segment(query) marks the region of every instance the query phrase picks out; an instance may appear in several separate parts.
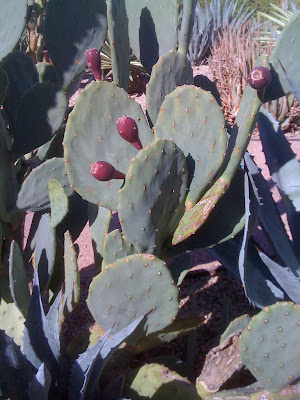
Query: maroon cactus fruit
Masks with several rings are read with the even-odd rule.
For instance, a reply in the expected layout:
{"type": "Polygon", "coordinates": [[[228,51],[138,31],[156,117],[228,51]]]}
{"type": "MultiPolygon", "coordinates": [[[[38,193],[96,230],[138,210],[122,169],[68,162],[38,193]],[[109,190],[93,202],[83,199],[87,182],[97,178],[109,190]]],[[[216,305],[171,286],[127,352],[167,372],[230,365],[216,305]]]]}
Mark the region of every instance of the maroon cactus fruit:
{"type": "Polygon", "coordinates": [[[259,66],[261,67],[256,67],[252,69],[248,77],[248,82],[249,84],[253,89],[260,90],[265,88],[270,84],[271,80],[271,73],[269,69],[265,67],[259,66]]]}
{"type": "Polygon", "coordinates": [[[89,68],[93,74],[95,79],[98,80],[102,79],[101,78],[101,59],[100,52],[95,48],[94,48],[86,51],[85,54],[86,63],[89,68]]]}
{"type": "Polygon", "coordinates": [[[96,180],[101,181],[108,181],[112,179],[124,179],[125,175],[121,172],[116,170],[110,163],[103,161],[97,161],[90,166],[90,171],[92,175],[96,180]]]}
{"type": "Polygon", "coordinates": [[[116,123],[118,132],[123,139],[127,141],[132,145],[138,150],[141,150],[143,147],[139,138],[138,133],[138,128],[136,122],[131,117],[125,116],[119,117],[116,123]]]}

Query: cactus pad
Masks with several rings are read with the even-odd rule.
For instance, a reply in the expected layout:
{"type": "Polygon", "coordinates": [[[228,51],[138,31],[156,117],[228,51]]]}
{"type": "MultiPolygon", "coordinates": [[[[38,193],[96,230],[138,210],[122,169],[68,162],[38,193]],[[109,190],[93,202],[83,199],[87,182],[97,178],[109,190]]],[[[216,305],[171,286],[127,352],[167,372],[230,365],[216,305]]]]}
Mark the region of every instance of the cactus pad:
{"type": "Polygon", "coordinates": [[[15,0],[11,2],[7,2],[6,0],[1,0],[0,3],[1,14],[0,15],[0,31],[1,35],[0,56],[0,60],[13,50],[18,42],[21,35],[24,29],[26,21],[28,1],[26,0],[15,0]]]}
{"type": "Polygon", "coordinates": [[[3,103],[5,99],[7,93],[8,85],[8,76],[6,72],[3,68],[0,67],[0,105],[3,105],[3,103]]]}
{"type": "Polygon", "coordinates": [[[86,1],[78,0],[52,0],[47,6],[44,25],[44,37],[50,57],[56,69],[59,81],[64,87],[69,86],[72,81],[83,71],[86,65],[85,60],[85,51],[95,47],[99,48],[105,39],[107,31],[106,10],[106,4],[104,0],[90,0],[86,1]]]}
{"type": "Polygon", "coordinates": [[[206,356],[204,365],[200,375],[196,381],[196,386],[198,394],[202,398],[205,393],[212,393],[217,392],[224,383],[232,377],[235,372],[241,369],[242,363],[239,352],[239,338],[242,331],[237,331],[228,336],[222,343],[210,350],[206,356]]]}
{"type": "Polygon", "coordinates": [[[103,329],[108,330],[114,325],[113,332],[117,332],[125,327],[136,318],[145,314],[151,311],[147,318],[146,327],[146,333],[149,334],[160,330],[170,324],[177,314],[178,308],[178,289],[172,279],[170,272],[164,263],[153,255],[145,254],[135,254],[117,261],[113,264],[107,265],[102,272],[95,277],[90,285],[87,303],[89,309],[95,320],[103,329]]]}
{"type": "Polygon", "coordinates": [[[128,85],[130,65],[130,49],[128,33],[128,20],[125,7],[125,2],[121,0],[107,0],[107,12],[108,32],[108,36],[110,45],[111,55],[112,69],[114,84],[123,88],[126,90],[128,85]]]}
{"type": "Polygon", "coordinates": [[[153,126],[155,125],[159,111],[166,95],[172,92],[176,87],[193,83],[193,73],[190,62],[184,54],[180,52],[171,50],[165,55],[161,57],[153,67],[150,79],[147,85],[146,92],[146,103],[147,113],[153,126]]]}
{"type": "Polygon", "coordinates": [[[103,260],[105,264],[111,264],[118,260],[130,255],[134,254],[134,249],[133,245],[128,242],[125,236],[121,233],[119,229],[117,229],[107,234],[106,239],[103,246],[103,260]]]}
{"type": "Polygon", "coordinates": [[[17,345],[22,345],[22,331],[23,333],[25,319],[20,311],[14,303],[6,303],[2,298],[0,305],[0,329],[5,330],[6,334],[14,339],[17,345]]]}
{"type": "Polygon", "coordinates": [[[203,397],[203,400],[299,400],[300,390],[300,384],[294,385],[289,386],[285,388],[278,392],[270,392],[269,390],[262,388],[257,382],[249,386],[230,390],[222,391],[209,395],[203,397]]]}
{"type": "Polygon", "coordinates": [[[227,143],[227,137],[223,112],[213,96],[208,92],[193,86],[183,86],[175,89],[172,93],[167,96],[161,107],[156,124],[154,128],[155,137],[171,139],[183,150],[187,161],[187,166],[189,177],[189,191],[186,200],[186,208],[191,209],[197,202],[202,192],[211,182],[214,178],[224,159],[227,143]]]}
{"type": "Polygon", "coordinates": [[[22,210],[40,211],[50,208],[50,203],[48,185],[49,180],[56,179],[62,186],[69,197],[73,193],[73,189],[70,187],[68,179],[65,172],[64,160],[61,158],[53,158],[46,161],[37,167],[33,169],[23,183],[19,192],[17,200],[17,207],[22,210]]]}
{"type": "Polygon", "coordinates": [[[250,322],[251,318],[248,314],[246,314],[236,318],[228,325],[226,329],[223,333],[220,338],[220,343],[226,339],[229,335],[239,330],[244,330],[248,324],[250,322]]]}
{"type": "Polygon", "coordinates": [[[126,6],[127,16],[129,20],[129,35],[131,48],[149,74],[153,65],[156,63],[159,57],[164,55],[170,50],[175,50],[177,46],[178,9],[176,0],[160,0],[159,3],[155,0],[140,0],[137,2],[134,0],[126,0],[126,6]]]}
{"type": "Polygon", "coordinates": [[[298,10],[292,17],[289,23],[284,28],[281,33],[272,53],[269,60],[271,67],[272,80],[270,85],[266,89],[264,96],[264,101],[273,100],[293,91],[286,77],[286,74],[294,80],[296,84],[300,85],[300,64],[298,55],[299,49],[300,25],[300,11],[298,10]]]}
{"type": "Polygon", "coordinates": [[[61,126],[64,120],[67,107],[67,99],[63,91],[58,88],[58,86],[50,82],[45,82],[41,83],[37,83],[22,97],[17,114],[13,150],[18,158],[19,157],[31,151],[51,140],[54,134],[61,126]]]}
{"type": "Polygon", "coordinates": [[[131,144],[125,141],[119,136],[116,125],[117,119],[123,115],[128,115],[136,121],[138,127],[140,139],[144,146],[153,140],[153,134],[146,121],[141,107],[135,102],[129,98],[128,94],[122,89],[108,82],[91,82],[79,95],[73,110],[70,114],[67,123],[64,141],[64,153],[66,168],[71,185],[85,199],[91,202],[116,211],[118,203],[118,192],[124,180],[114,180],[106,182],[101,182],[94,179],[90,172],[90,165],[98,161],[109,162],[117,170],[126,174],[132,158],[136,155],[137,151],[131,144]]]}
{"type": "Polygon", "coordinates": [[[26,317],[29,305],[30,299],[30,293],[28,283],[28,278],[26,270],[24,264],[21,251],[17,242],[14,239],[11,244],[9,260],[9,284],[12,297],[16,305],[22,313],[24,317],[26,317]]]}
{"type": "Polygon", "coordinates": [[[240,352],[241,358],[247,367],[259,382],[267,389],[273,391],[278,391],[300,377],[300,306],[297,306],[290,302],[283,302],[264,308],[261,312],[252,319],[241,336],[240,343],[240,352]]]}
{"type": "Polygon", "coordinates": [[[129,395],[132,400],[137,400],[142,398],[146,399],[150,399],[178,400],[186,399],[189,400],[195,400],[200,399],[197,395],[195,387],[188,379],[183,377],[176,372],[171,370],[163,365],[155,363],[146,364],[136,371],[136,374],[129,375],[129,379],[125,383],[125,390],[126,396],[129,395]]]}
{"type": "Polygon", "coordinates": [[[54,179],[50,179],[48,183],[49,196],[51,208],[51,227],[54,228],[61,222],[66,215],[68,211],[68,197],[63,187],[58,181],[54,179]]]}
{"type": "Polygon", "coordinates": [[[183,213],[183,208],[187,182],[186,161],[183,153],[172,140],[158,139],[142,150],[138,154],[133,160],[127,173],[124,186],[120,191],[118,212],[122,230],[127,239],[134,245],[138,252],[143,253],[159,254],[161,248],[165,240],[172,235],[183,213]]]}

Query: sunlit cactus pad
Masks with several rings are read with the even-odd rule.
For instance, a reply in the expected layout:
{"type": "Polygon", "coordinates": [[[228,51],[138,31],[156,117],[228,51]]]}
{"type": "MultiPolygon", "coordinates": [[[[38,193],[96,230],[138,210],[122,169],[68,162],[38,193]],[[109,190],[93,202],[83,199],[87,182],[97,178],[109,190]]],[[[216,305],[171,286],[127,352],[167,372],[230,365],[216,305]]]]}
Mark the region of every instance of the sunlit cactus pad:
{"type": "Polygon", "coordinates": [[[252,319],[241,336],[240,343],[240,352],[241,358],[247,367],[259,382],[267,389],[274,391],[280,390],[300,377],[300,305],[295,305],[291,302],[283,302],[264,308],[261,312],[252,319]]]}
{"type": "Polygon", "coordinates": [[[178,289],[174,282],[170,273],[164,262],[152,255],[138,254],[132,255],[117,261],[113,264],[107,265],[102,272],[95,277],[91,283],[87,300],[88,307],[95,320],[103,329],[107,330],[113,327],[113,332],[117,332],[125,327],[136,318],[149,312],[146,324],[146,335],[155,332],[169,325],[176,316],[178,309],[178,289]]]}
{"type": "Polygon", "coordinates": [[[189,85],[176,88],[171,94],[167,95],[161,107],[156,124],[154,128],[155,137],[160,138],[173,139],[176,144],[183,150],[187,161],[187,167],[189,175],[189,191],[186,200],[186,207],[189,209],[193,207],[199,199],[200,195],[207,186],[212,181],[223,161],[227,145],[227,134],[225,128],[225,122],[223,112],[215,99],[211,93],[196,87],[189,85]]]}
{"type": "Polygon", "coordinates": [[[132,145],[121,138],[117,130],[116,122],[118,118],[124,115],[131,117],[136,121],[141,142],[144,146],[153,141],[153,134],[146,121],[141,107],[129,97],[125,91],[111,83],[99,81],[90,83],[79,95],[73,110],[69,116],[67,123],[64,141],[64,155],[67,173],[71,184],[74,188],[84,199],[115,211],[118,204],[118,191],[123,184],[123,180],[114,180],[101,182],[94,179],[90,172],[90,165],[98,161],[109,162],[117,170],[126,174],[132,158],[138,153],[132,145]]]}
{"type": "Polygon", "coordinates": [[[187,174],[185,157],[182,151],[172,140],[158,139],[153,142],[138,153],[138,154],[133,160],[127,173],[124,186],[120,191],[119,197],[120,201],[118,211],[122,229],[127,239],[134,245],[138,252],[143,253],[147,253],[158,254],[165,240],[172,235],[178,224],[183,212],[187,183],[187,174]]]}

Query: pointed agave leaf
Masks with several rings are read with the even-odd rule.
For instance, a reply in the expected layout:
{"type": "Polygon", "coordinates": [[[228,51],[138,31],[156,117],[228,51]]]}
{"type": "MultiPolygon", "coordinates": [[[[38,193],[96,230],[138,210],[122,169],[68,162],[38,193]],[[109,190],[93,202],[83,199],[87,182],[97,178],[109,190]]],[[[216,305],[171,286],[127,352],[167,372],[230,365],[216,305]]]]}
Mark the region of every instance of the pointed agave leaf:
{"type": "MultiPolygon", "coordinates": [[[[300,165],[290,147],[290,145],[279,126],[278,122],[274,120],[271,114],[262,108],[259,114],[258,123],[262,145],[266,160],[272,179],[276,184],[279,190],[287,212],[288,221],[293,239],[295,253],[299,261],[300,259],[300,173],[300,165]]],[[[289,265],[290,269],[293,266],[289,265]]]]}
{"type": "MultiPolygon", "coordinates": [[[[253,239],[251,237],[248,242],[247,257],[244,268],[245,270],[245,279],[247,282],[247,288],[248,296],[256,307],[262,308],[267,305],[273,304],[279,301],[283,301],[285,297],[284,291],[283,291],[259,256],[253,239]]],[[[238,267],[239,258],[239,254],[243,237],[242,232],[234,238],[222,244],[213,247],[213,248],[208,251],[215,257],[238,279],[240,279],[238,267]]]]}
{"type": "Polygon", "coordinates": [[[135,331],[135,330],[143,321],[146,315],[143,315],[135,320],[129,325],[108,339],[111,331],[110,329],[105,335],[99,339],[97,343],[81,354],[75,362],[72,369],[70,379],[69,396],[74,400],[88,400],[94,397],[98,392],[98,382],[104,362],[107,356],[135,331]]]}
{"type": "Polygon", "coordinates": [[[66,215],[68,211],[68,197],[62,185],[55,179],[51,179],[48,183],[49,196],[50,200],[51,210],[51,227],[54,228],[61,222],[66,215]]]}
{"type": "Polygon", "coordinates": [[[300,212],[300,165],[291,149],[289,144],[279,126],[279,124],[263,107],[259,113],[258,124],[264,152],[266,156],[266,160],[273,180],[277,185],[279,189],[287,195],[294,205],[296,211],[300,212]]]}
{"type": "MultiPolygon", "coordinates": [[[[94,398],[96,398],[97,394],[99,395],[98,381],[103,367],[103,363],[108,355],[122,343],[125,339],[128,340],[129,336],[134,333],[135,329],[144,322],[145,314],[135,320],[129,325],[114,335],[108,340],[104,344],[99,353],[94,359],[91,364],[87,372],[85,381],[84,386],[82,390],[82,396],[81,400],[88,400],[94,398]]],[[[88,350],[92,350],[94,346],[88,350]]]]}
{"type": "MultiPolygon", "coordinates": [[[[90,348],[88,348],[85,352],[80,355],[74,363],[71,371],[69,389],[69,398],[76,400],[82,400],[82,393],[84,385],[86,381],[86,375],[89,368],[95,358],[99,356],[100,352],[108,338],[110,331],[108,331],[104,336],[100,338],[96,344],[90,348]]],[[[101,367],[100,365],[97,366],[101,367]]]]}
{"type": "Polygon", "coordinates": [[[0,365],[0,379],[1,395],[5,396],[5,398],[12,398],[16,400],[23,400],[24,393],[28,385],[28,382],[32,380],[34,376],[34,368],[22,353],[20,349],[10,337],[6,335],[4,331],[0,330],[0,356],[1,360],[0,365]]]}
{"type": "Polygon", "coordinates": [[[12,297],[16,305],[26,318],[30,299],[30,295],[27,276],[25,268],[21,251],[17,242],[13,241],[11,244],[9,260],[9,275],[10,289],[12,297]]]}
{"type": "Polygon", "coordinates": [[[300,264],[294,252],[293,246],[288,237],[284,226],[270,191],[268,188],[264,179],[260,173],[258,168],[247,152],[245,155],[245,161],[248,169],[248,173],[252,186],[256,188],[258,199],[260,201],[259,218],[264,230],[267,234],[280,257],[285,265],[289,267],[293,272],[299,275],[300,271],[300,264]]]}
{"type": "Polygon", "coordinates": [[[38,371],[33,379],[30,383],[27,392],[29,399],[30,400],[37,400],[35,399],[44,400],[48,400],[48,393],[51,383],[51,376],[44,363],[42,363],[38,371]]]}
{"type": "Polygon", "coordinates": [[[277,263],[271,259],[265,254],[263,252],[259,252],[259,255],[262,260],[276,280],[284,290],[291,300],[297,304],[300,304],[300,278],[293,273],[290,268],[281,266],[277,263]]]}
{"type": "Polygon", "coordinates": [[[60,368],[59,362],[60,356],[60,343],[57,341],[45,316],[41,300],[38,275],[36,268],[34,274],[34,278],[32,294],[25,326],[23,339],[24,347],[24,352],[27,359],[31,360],[39,365],[34,364],[38,369],[43,362],[54,379],[59,376],[60,368]]]}

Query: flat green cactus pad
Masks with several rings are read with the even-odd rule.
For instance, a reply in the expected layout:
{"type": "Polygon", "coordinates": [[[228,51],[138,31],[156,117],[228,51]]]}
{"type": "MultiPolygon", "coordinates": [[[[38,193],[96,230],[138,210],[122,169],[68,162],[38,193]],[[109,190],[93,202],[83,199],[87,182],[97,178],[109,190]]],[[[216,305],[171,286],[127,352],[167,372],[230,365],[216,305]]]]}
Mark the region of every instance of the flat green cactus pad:
{"type": "Polygon", "coordinates": [[[134,371],[127,377],[127,381],[125,384],[125,389],[126,395],[129,395],[132,400],[137,400],[142,398],[156,400],[162,399],[167,400],[180,400],[184,399],[189,400],[196,400],[201,398],[197,394],[195,387],[188,379],[183,377],[176,372],[171,370],[163,365],[154,363],[144,365],[139,369],[134,371]]]}
{"type": "Polygon", "coordinates": [[[118,209],[119,217],[124,234],[129,242],[134,245],[138,252],[143,253],[159,254],[161,248],[165,240],[172,235],[178,224],[183,212],[187,181],[186,161],[183,153],[172,140],[158,139],[140,151],[133,160],[127,173],[124,186],[120,191],[119,197],[120,201],[118,209]]]}
{"type": "Polygon", "coordinates": [[[300,377],[300,305],[295,305],[291,302],[283,302],[264,308],[261,312],[252,319],[241,336],[240,343],[240,352],[241,358],[247,367],[259,382],[267,389],[273,391],[278,391],[280,390],[300,377]]]}
{"type": "Polygon", "coordinates": [[[136,102],[132,100],[124,90],[111,83],[105,82],[91,82],[79,95],[73,110],[70,114],[67,123],[64,140],[64,154],[67,173],[71,184],[74,188],[84,199],[115,211],[119,202],[118,192],[124,180],[113,180],[106,182],[96,180],[90,173],[90,165],[98,161],[105,161],[110,163],[119,171],[126,174],[132,158],[137,154],[137,150],[129,143],[121,138],[117,131],[116,122],[118,118],[124,115],[131,117],[136,121],[141,142],[144,146],[153,141],[153,134],[145,119],[142,109],[136,102]]]}
{"type": "Polygon", "coordinates": [[[110,264],[120,259],[133,254],[134,253],[134,249],[133,245],[128,242],[126,238],[119,229],[115,229],[115,230],[107,234],[106,239],[103,246],[103,260],[105,264],[110,264]]]}
{"type": "Polygon", "coordinates": [[[19,346],[22,345],[22,335],[24,327],[25,319],[20,311],[14,303],[6,303],[2,298],[0,305],[0,329],[5,330],[6,334],[14,339],[14,340],[19,346]]]}
{"type": "Polygon", "coordinates": [[[287,93],[291,93],[292,89],[286,77],[286,75],[294,80],[295,84],[299,86],[300,84],[300,63],[298,55],[299,51],[300,29],[300,11],[297,11],[292,17],[290,21],[282,31],[272,53],[269,60],[271,68],[272,80],[270,85],[266,89],[264,96],[264,101],[272,100],[282,96],[287,93]]]}
{"type": "Polygon", "coordinates": [[[87,303],[89,309],[95,320],[103,329],[107,330],[113,327],[113,333],[120,331],[136,318],[149,312],[146,324],[146,335],[155,332],[169,325],[176,316],[178,309],[178,289],[173,281],[170,273],[164,262],[152,255],[148,254],[135,254],[117,261],[113,264],[107,265],[102,272],[95,277],[90,285],[87,303]]]}
{"type": "Polygon", "coordinates": [[[68,211],[68,197],[62,185],[55,179],[50,179],[48,183],[49,196],[51,208],[51,227],[54,228],[61,222],[66,215],[68,211]]]}
{"type": "Polygon", "coordinates": [[[130,44],[136,57],[140,60],[146,70],[150,73],[153,65],[156,63],[159,57],[164,55],[171,49],[176,49],[177,43],[178,9],[176,0],[138,0],[126,0],[126,6],[127,16],[129,20],[129,32],[130,44]]]}
{"type": "Polygon", "coordinates": [[[167,95],[161,107],[154,130],[155,138],[161,138],[172,139],[181,148],[185,155],[186,159],[189,178],[188,183],[189,190],[186,200],[186,208],[190,209],[197,203],[203,190],[211,183],[219,169],[223,161],[227,145],[227,134],[225,128],[225,122],[223,112],[213,96],[208,92],[193,86],[184,86],[176,88],[171,94],[167,95]]]}
{"type": "Polygon", "coordinates": [[[179,86],[193,83],[193,73],[190,62],[183,53],[171,50],[168,53],[161,57],[153,67],[150,79],[147,85],[146,92],[146,103],[147,113],[152,125],[155,125],[159,111],[166,95],[170,93],[179,86]]]}
{"type": "Polygon", "coordinates": [[[44,25],[44,37],[50,57],[56,69],[59,81],[64,87],[69,86],[72,81],[83,71],[86,65],[85,58],[85,51],[94,47],[99,48],[105,39],[107,33],[106,4],[105,0],[89,0],[85,1],[69,0],[53,0],[48,2],[44,25]]]}
{"type": "Polygon", "coordinates": [[[1,35],[0,54],[0,60],[13,50],[16,45],[17,44],[25,26],[26,20],[28,1],[26,0],[15,0],[11,2],[7,2],[6,0],[1,0],[0,3],[0,31],[1,35]]]}
{"type": "Polygon", "coordinates": [[[300,384],[289,386],[285,388],[278,392],[271,392],[260,385],[257,382],[249,386],[230,390],[222,391],[208,395],[202,397],[203,400],[299,400],[300,392],[300,384]]]}
{"type": "Polygon", "coordinates": [[[25,210],[38,211],[45,210],[50,208],[50,202],[48,186],[49,180],[54,179],[58,181],[64,189],[67,195],[70,196],[74,191],[70,186],[68,178],[66,175],[64,162],[63,158],[55,158],[47,160],[37,167],[33,169],[23,183],[18,194],[17,203],[17,207],[22,210],[27,211],[25,210]]]}

